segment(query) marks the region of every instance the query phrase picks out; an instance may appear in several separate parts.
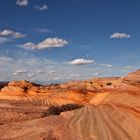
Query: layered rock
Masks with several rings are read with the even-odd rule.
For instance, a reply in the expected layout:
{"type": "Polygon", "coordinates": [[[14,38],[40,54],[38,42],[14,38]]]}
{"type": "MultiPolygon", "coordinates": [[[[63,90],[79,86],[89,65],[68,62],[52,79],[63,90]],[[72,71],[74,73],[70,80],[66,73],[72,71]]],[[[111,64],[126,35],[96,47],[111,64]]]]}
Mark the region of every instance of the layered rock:
{"type": "Polygon", "coordinates": [[[117,140],[139,140],[140,120],[140,101],[139,103],[140,98],[139,93],[136,97],[132,94],[117,92],[119,93],[111,93],[113,94],[105,93],[101,93],[92,99],[89,104],[82,108],[74,111],[64,112],[57,116],[52,116],[41,119],[31,120],[33,121],[19,122],[5,125],[0,127],[0,132],[1,138],[5,139],[18,140],[28,140],[32,139],[37,140],[78,140],[110,140],[108,139],[117,140]]]}
{"type": "Polygon", "coordinates": [[[136,70],[138,71],[128,74],[129,75],[123,78],[123,82],[134,86],[140,86],[140,70],[136,70]]]}
{"type": "Polygon", "coordinates": [[[57,116],[47,116],[47,117],[34,120],[30,120],[21,122],[10,123],[5,125],[0,126],[0,138],[3,140],[7,139],[14,140],[32,140],[30,139],[39,140],[139,140],[140,122],[140,70],[136,71],[136,72],[128,74],[128,76],[120,78],[100,78],[92,79],[84,81],[77,81],[65,83],[60,85],[56,85],[42,86],[33,84],[26,81],[11,82],[1,90],[0,99],[6,95],[14,100],[18,97],[18,100],[23,101],[27,99],[27,102],[35,103],[40,102],[44,102],[43,106],[44,108],[45,104],[58,106],[71,103],[75,104],[82,104],[82,108],[71,111],[63,112],[57,116]]]}
{"type": "MultiPolygon", "coordinates": [[[[6,86],[1,89],[0,95],[0,99],[12,100],[21,101],[26,101],[31,103],[32,102],[37,104],[46,105],[61,105],[69,103],[82,103],[87,102],[93,97],[94,93],[93,90],[91,94],[91,92],[88,88],[80,86],[74,87],[76,86],[68,87],[70,86],[65,87],[61,87],[61,85],[57,84],[47,85],[49,86],[43,86],[28,82],[29,81],[11,81],[13,82],[9,82],[6,86]]],[[[78,83],[77,84],[78,86],[78,83]]]]}
{"type": "Polygon", "coordinates": [[[136,70],[138,71],[130,73],[126,76],[121,78],[122,80],[122,81],[119,86],[120,89],[134,91],[135,90],[139,91],[140,87],[140,70],[136,70]]]}

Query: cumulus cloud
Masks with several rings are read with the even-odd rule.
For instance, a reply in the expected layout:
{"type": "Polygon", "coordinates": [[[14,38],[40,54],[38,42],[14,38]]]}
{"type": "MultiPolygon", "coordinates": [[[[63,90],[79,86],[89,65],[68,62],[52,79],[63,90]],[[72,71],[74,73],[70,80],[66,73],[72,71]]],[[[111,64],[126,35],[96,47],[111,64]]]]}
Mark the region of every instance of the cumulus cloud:
{"type": "Polygon", "coordinates": [[[121,38],[119,39],[124,38],[130,38],[131,36],[131,35],[124,33],[114,33],[109,37],[112,38],[121,38]]]}
{"type": "Polygon", "coordinates": [[[34,7],[35,9],[41,11],[49,9],[47,8],[49,7],[45,4],[46,5],[38,6],[40,5],[35,5],[34,7]]]}
{"type": "Polygon", "coordinates": [[[20,6],[27,6],[28,4],[28,0],[17,0],[16,4],[20,6]]]}
{"type": "Polygon", "coordinates": [[[19,80],[23,80],[24,79],[30,81],[36,82],[40,82],[45,84],[48,83],[65,82],[71,80],[76,80],[89,79],[93,77],[100,76],[100,75],[108,77],[109,76],[118,76],[118,72],[120,76],[128,73],[128,71],[124,71],[124,67],[112,68],[111,69],[104,67],[100,67],[97,65],[96,67],[92,67],[92,65],[83,65],[82,67],[74,66],[55,61],[50,60],[46,58],[31,56],[25,55],[27,56],[22,57],[14,58],[6,56],[0,56],[0,75],[1,81],[19,80]],[[117,69],[117,74],[115,74],[115,69],[117,69]],[[58,77],[60,78],[55,78],[58,77]]]}
{"type": "Polygon", "coordinates": [[[70,65],[69,65],[55,61],[55,62],[46,58],[44,58],[29,56],[18,58],[19,59],[8,57],[4,57],[0,56],[0,73],[1,81],[19,80],[23,80],[23,79],[36,82],[37,81],[39,81],[45,83],[50,83],[63,82],[69,80],[87,79],[92,77],[93,75],[91,74],[93,74],[90,68],[90,66],[77,67],[73,67],[70,65]],[[69,75],[72,73],[73,73],[73,75],[69,75]]]}
{"type": "Polygon", "coordinates": [[[101,64],[101,66],[109,68],[113,67],[112,66],[111,64],[101,64]]]}
{"type": "Polygon", "coordinates": [[[46,39],[41,42],[37,44],[31,43],[33,42],[28,42],[22,45],[19,46],[29,49],[33,49],[40,50],[50,48],[55,48],[62,47],[68,44],[68,41],[64,40],[65,39],[53,38],[48,38],[46,39]]]}
{"type": "Polygon", "coordinates": [[[34,48],[35,44],[31,42],[28,42],[22,45],[19,46],[21,46],[28,49],[28,48],[31,49],[36,49],[34,48]]]}
{"type": "Polygon", "coordinates": [[[68,63],[68,64],[79,65],[83,65],[92,63],[96,63],[95,62],[94,60],[90,60],[81,58],[80,59],[76,59],[69,62],[68,63]]]}
{"type": "Polygon", "coordinates": [[[0,36],[3,37],[8,37],[17,38],[21,38],[25,37],[25,34],[24,34],[17,32],[16,32],[12,30],[6,29],[1,31],[0,32],[0,36]]]}

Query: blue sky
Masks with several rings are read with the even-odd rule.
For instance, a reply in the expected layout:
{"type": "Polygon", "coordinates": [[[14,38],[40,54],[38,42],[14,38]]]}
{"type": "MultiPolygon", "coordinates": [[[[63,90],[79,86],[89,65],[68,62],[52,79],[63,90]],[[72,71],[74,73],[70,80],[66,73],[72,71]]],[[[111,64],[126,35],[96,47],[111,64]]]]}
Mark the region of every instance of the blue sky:
{"type": "Polygon", "coordinates": [[[124,75],[139,68],[140,64],[140,44],[139,40],[140,34],[139,30],[140,20],[140,0],[58,0],[1,0],[0,3],[0,80],[19,80],[24,79],[32,81],[47,82],[60,82],[78,79],[85,79],[98,76],[118,76],[124,75]]]}

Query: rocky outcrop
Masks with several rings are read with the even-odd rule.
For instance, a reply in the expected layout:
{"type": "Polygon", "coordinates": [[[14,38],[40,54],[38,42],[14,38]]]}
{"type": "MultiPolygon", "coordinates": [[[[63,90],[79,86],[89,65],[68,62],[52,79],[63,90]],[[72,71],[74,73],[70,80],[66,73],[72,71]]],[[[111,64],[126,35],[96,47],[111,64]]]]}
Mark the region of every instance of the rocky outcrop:
{"type": "MultiPolygon", "coordinates": [[[[2,140],[6,139],[15,140],[32,140],[30,139],[39,140],[139,140],[140,122],[140,70],[137,71],[126,76],[121,78],[117,77],[113,78],[99,78],[82,81],[76,81],[60,84],[45,86],[38,85],[25,81],[11,82],[1,90],[0,96],[0,100],[7,98],[9,102],[12,98],[12,102],[18,100],[20,104],[23,103],[27,104],[28,103],[32,104],[31,110],[33,107],[35,111],[37,109],[40,111],[41,108],[47,111],[45,107],[54,106],[61,106],[71,104],[81,105],[81,108],[74,110],[70,110],[63,113],[60,109],[58,116],[48,116],[48,112],[43,112],[48,117],[42,116],[45,118],[38,118],[39,113],[35,114],[38,119],[19,122],[13,122],[8,124],[0,125],[0,137],[2,140]],[[35,106],[39,103],[41,103],[41,107],[35,106]]],[[[21,120],[30,119],[31,116],[26,112],[25,116],[23,112],[20,116],[21,120]]],[[[16,113],[13,118],[15,120],[19,114],[14,110],[16,113]]],[[[4,112],[2,118],[9,115],[12,111],[8,114],[6,110],[6,116],[4,112]]],[[[22,109],[17,106],[15,108],[21,111],[24,108],[23,104],[22,109]]],[[[28,105],[25,111],[30,110],[28,105]]],[[[52,114],[54,110],[51,110],[52,114]]]]}
{"type": "Polygon", "coordinates": [[[6,86],[1,89],[1,93],[10,93],[12,97],[12,93],[13,95],[20,94],[24,94],[28,92],[28,90],[32,88],[33,84],[28,82],[29,81],[22,80],[24,81],[13,81],[9,82],[6,86]]]}
{"type": "Polygon", "coordinates": [[[123,78],[123,82],[134,86],[140,86],[140,70],[136,70],[138,71],[128,74],[129,75],[123,78]]]}
{"type": "Polygon", "coordinates": [[[0,90],[8,84],[8,82],[0,82],[0,90]]]}
{"type": "Polygon", "coordinates": [[[33,120],[8,124],[4,125],[5,126],[0,126],[0,134],[1,138],[5,139],[18,140],[24,140],[24,139],[28,140],[32,139],[37,140],[78,140],[112,140],[139,140],[140,120],[140,109],[139,111],[140,105],[140,97],[139,93],[135,93],[135,97],[133,94],[125,92],[115,92],[111,93],[100,93],[91,100],[88,105],[76,110],[61,113],[59,116],[52,116],[44,118],[33,120]]]}
{"type": "Polygon", "coordinates": [[[59,84],[53,84],[46,86],[44,86],[32,83],[29,82],[24,80],[22,81],[12,81],[10,82],[5,86],[1,88],[0,97],[0,99],[6,99],[28,101],[33,102],[31,101],[42,102],[42,104],[49,104],[53,103],[53,105],[55,100],[56,100],[56,104],[60,104],[63,105],[59,102],[65,102],[66,100],[72,102],[80,102],[87,103],[97,94],[101,92],[108,92],[115,91],[121,89],[126,90],[137,90],[139,89],[140,79],[140,70],[136,71],[136,72],[128,74],[128,76],[120,78],[120,77],[101,78],[97,78],[88,80],[80,81],[72,81],[67,83],[59,84]]]}
{"type": "MultiPolygon", "coordinates": [[[[83,103],[87,102],[93,97],[94,93],[93,89],[91,94],[91,92],[92,91],[87,88],[82,86],[77,86],[78,87],[73,86],[69,87],[70,86],[65,87],[61,87],[61,85],[57,84],[47,85],[49,86],[43,86],[28,82],[29,81],[15,81],[9,82],[6,86],[1,89],[0,95],[0,99],[13,100],[14,100],[18,102],[22,101],[26,102],[35,103],[42,106],[43,105],[61,105],[69,103],[83,103]]],[[[78,83],[76,84],[78,85],[78,83]]]]}
{"type": "Polygon", "coordinates": [[[127,90],[132,91],[139,91],[140,89],[140,70],[136,70],[138,71],[130,73],[126,76],[121,78],[121,82],[118,88],[121,89],[125,90],[129,91],[127,90]]]}

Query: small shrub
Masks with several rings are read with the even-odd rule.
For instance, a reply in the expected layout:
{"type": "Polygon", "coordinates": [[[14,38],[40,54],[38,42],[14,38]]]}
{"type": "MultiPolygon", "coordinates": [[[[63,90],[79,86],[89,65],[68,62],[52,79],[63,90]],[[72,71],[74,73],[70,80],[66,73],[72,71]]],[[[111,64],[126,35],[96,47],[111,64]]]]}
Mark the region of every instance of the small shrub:
{"type": "Polygon", "coordinates": [[[23,90],[24,88],[24,92],[28,92],[28,87],[24,87],[23,90]]]}
{"type": "Polygon", "coordinates": [[[103,87],[103,85],[99,85],[102,87],[103,87]]]}
{"type": "Polygon", "coordinates": [[[60,115],[61,111],[62,112],[73,110],[78,109],[82,107],[83,107],[83,105],[71,104],[65,104],[67,105],[57,106],[50,106],[48,110],[45,112],[43,112],[42,117],[46,117],[52,115],[60,115]]]}
{"type": "Polygon", "coordinates": [[[105,84],[108,86],[112,85],[112,83],[110,82],[105,84]]]}

